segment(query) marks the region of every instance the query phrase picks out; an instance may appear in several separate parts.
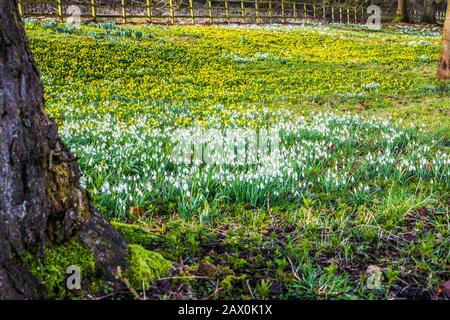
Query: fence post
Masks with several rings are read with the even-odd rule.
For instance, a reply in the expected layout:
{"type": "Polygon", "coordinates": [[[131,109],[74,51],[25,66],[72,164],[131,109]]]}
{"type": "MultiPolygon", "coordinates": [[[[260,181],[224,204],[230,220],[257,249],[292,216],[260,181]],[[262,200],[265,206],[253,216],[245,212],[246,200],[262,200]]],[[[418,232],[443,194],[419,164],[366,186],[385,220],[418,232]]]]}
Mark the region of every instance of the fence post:
{"type": "Polygon", "coordinates": [[[269,20],[272,25],[273,21],[273,17],[272,6],[272,2],[273,1],[269,0],[269,20]]]}
{"type": "Polygon", "coordinates": [[[225,2],[226,18],[228,22],[230,17],[229,14],[229,7],[228,0],[223,1],[225,2]]]}
{"type": "Polygon", "coordinates": [[[355,6],[354,9],[354,23],[357,24],[358,23],[357,20],[357,11],[355,6]]]}
{"type": "Polygon", "coordinates": [[[303,7],[303,16],[306,23],[307,13],[306,2],[303,7]]]}
{"type": "Polygon", "coordinates": [[[257,25],[259,22],[259,11],[258,0],[254,0],[255,2],[255,6],[256,20],[257,25]]]}
{"type": "Polygon", "coordinates": [[[63,21],[62,6],[61,0],[57,0],[57,13],[61,21],[62,23],[63,21]]]}
{"type": "Polygon", "coordinates": [[[122,15],[123,23],[126,23],[126,15],[125,4],[125,0],[121,0],[122,15]]]}
{"type": "Polygon", "coordinates": [[[316,19],[316,7],[317,6],[313,5],[313,17],[315,21],[316,19]]]}
{"type": "MultiPolygon", "coordinates": [[[[244,0],[241,0],[241,14],[244,19],[245,17],[245,9],[244,0]]],[[[245,23],[245,20],[244,21],[245,23]]]]}
{"type": "Polygon", "coordinates": [[[171,23],[173,24],[175,23],[174,10],[173,0],[169,0],[170,11],[170,15],[171,23]]]}
{"type": "Polygon", "coordinates": [[[282,14],[283,22],[286,23],[285,10],[284,4],[284,0],[281,0],[282,10],[282,14]]]}
{"type": "Polygon", "coordinates": [[[293,5],[293,16],[295,20],[297,17],[296,3],[294,0],[293,5]]]}
{"type": "Polygon", "coordinates": [[[194,0],[189,0],[190,13],[191,15],[192,23],[195,24],[194,8],[193,1],[194,0]]]}
{"type": "Polygon", "coordinates": [[[351,23],[350,22],[350,14],[348,6],[346,10],[347,12],[347,24],[351,23]]]}
{"type": "Polygon", "coordinates": [[[342,6],[339,6],[339,23],[341,24],[343,19],[342,18],[342,6]]]}
{"type": "Polygon", "coordinates": [[[211,0],[208,0],[208,10],[211,24],[212,23],[213,23],[212,9],[212,5],[211,0]]]}
{"type": "Polygon", "coordinates": [[[325,22],[326,20],[326,7],[324,3],[323,8],[323,16],[322,17],[325,22]]]}
{"type": "Polygon", "coordinates": [[[146,4],[147,16],[150,22],[152,21],[151,7],[151,3],[150,1],[152,0],[146,0],[146,4]]]}
{"type": "Polygon", "coordinates": [[[335,19],[334,6],[331,7],[332,17],[332,22],[333,24],[335,19]]]}
{"type": "Polygon", "coordinates": [[[92,19],[96,20],[96,9],[95,0],[91,0],[91,13],[92,19]]]}
{"type": "Polygon", "coordinates": [[[23,15],[23,11],[22,0],[18,0],[18,8],[20,17],[24,16],[23,15]]]}

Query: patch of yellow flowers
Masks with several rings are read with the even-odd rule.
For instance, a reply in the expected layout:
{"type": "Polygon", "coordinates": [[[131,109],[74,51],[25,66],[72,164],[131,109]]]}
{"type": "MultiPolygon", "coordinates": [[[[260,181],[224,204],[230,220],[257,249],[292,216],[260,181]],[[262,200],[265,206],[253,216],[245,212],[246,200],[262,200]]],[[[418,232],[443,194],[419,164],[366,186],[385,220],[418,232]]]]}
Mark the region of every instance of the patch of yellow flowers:
{"type": "MultiPolygon", "coordinates": [[[[382,32],[362,32],[358,30],[339,30],[321,26],[299,27],[210,27],[188,26],[167,27],[155,26],[115,27],[112,31],[100,25],[85,25],[68,33],[55,28],[46,28],[38,23],[27,26],[33,52],[43,76],[48,111],[58,119],[63,120],[67,105],[78,114],[111,114],[130,121],[138,114],[145,113],[163,106],[167,108],[173,106],[189,108],[201,123],[203,115],[214,113],[241,113],[258,108],[296,108],[304,101],[315,101],[323,99],[360,98],[374,93],[387,95],[419,90],[424,84],[411,71],[436,62],[438,54],[438,39],[435,35],[422,36],[382,32]],[[117,35],[117,32],[126,28],[140,33],[140,37],[117,35]]],[[[178,123],[188,125],[194,119],[178,117],[178,123]]],[[[156,120],[153,125],[161,125],[156,120]]]]}

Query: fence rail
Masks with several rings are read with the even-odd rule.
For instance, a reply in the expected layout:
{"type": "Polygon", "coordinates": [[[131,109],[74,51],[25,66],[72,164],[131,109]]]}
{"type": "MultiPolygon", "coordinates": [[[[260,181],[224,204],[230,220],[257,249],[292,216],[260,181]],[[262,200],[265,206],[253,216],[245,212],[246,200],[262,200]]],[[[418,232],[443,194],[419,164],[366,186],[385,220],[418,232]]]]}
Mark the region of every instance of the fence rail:
{"type": "MultiPolygon", "coordinates": [[[[42,0],[18,0],[21,17],[34,18],[53,18],[64,22],[70,17],[74,18],[74,11],[68,10],[72,6],[77,6],[80,19],[84,20],[122,22],[140,22],[181,24],[186,23],[192,24],[201,23],[300,23],[321,21],[335,23],[365,23],[369,15],[364,7],[360,6],[334,5],[324,5],[320,3],[307,3],[288,0],[204,0],[200,1],[190,0],[42,0]]],[[[390,21],[395,13],[391,10],[382,12],[382,21],[390,21]]],[[[436,16],[437,22],[443,22],[445,13],[437,10],[436,16]]],[[[418,20],[421,14],[419,11],[411,11],[411,17],[418,20]]]]}

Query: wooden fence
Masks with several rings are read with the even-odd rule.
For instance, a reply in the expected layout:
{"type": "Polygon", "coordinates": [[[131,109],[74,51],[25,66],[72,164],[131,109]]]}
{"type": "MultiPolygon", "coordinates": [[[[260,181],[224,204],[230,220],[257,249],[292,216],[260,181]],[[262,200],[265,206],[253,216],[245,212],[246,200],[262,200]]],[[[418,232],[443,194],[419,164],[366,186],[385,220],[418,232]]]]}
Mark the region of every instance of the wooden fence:
{"type": "MultiPolygon", "coordinates": [[[[75,12],[70,10],[70,6],[77,6],[79,15],[82,20],[121,22],[140,22],[181,24],[186,23],[192,24],[219,23],[301,23],[315,22],[342,23],[365,23],[369,15],[364,7],[359,7],[336,4],[337,5],[324,5],[320,3],[307,3],[288,0],[152,0],[18,0],[20,13],[23,17],[32,18],[40,18],[49,17],[63,21],[67,20],[75,12]]],[[[391,21],[395,12],[383,10],[382,21],[391,21]]],[[[438,22],[443,22],[444,12],[438,11],[436,15],[438,22]]],[[[421,13],[415,11],[410,14],[415,17],[421,13]]]]}
{"type": "MultiPolygon", "coordinates": [[[[421,20],[422,16],[422,11],[418,10],[410,10],[409,13],[408,13],[411,20],[419,22],[421,20]]],[[[441,23],[443,23],[445,19],[445,13],[446,13],[444,9],[440,9],[435,11],[436,22],[441,23]]]]}

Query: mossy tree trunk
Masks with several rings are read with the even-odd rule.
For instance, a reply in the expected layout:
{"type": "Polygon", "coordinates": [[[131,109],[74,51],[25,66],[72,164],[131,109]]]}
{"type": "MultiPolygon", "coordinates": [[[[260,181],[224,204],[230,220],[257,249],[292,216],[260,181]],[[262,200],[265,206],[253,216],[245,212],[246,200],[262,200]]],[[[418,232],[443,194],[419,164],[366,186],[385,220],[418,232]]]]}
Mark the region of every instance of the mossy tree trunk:
{"type": "Polygon", "coordinates": [[[447,6],[445,20],[443,30],[442,42],[441,47],[439,67],[438,72],[438,76],[441,81],[445,81],[450,80],[450,1],[448,1],[447,6]]]}
{"type": "Polygon", "coordinates": [[[435,18],[436,12],[436,1],[434,0],[424,0],[423,3],[423,10],[422,17],[421,21],[425,23],[435,24],[436,22],[436,16],[435,18]]]}
{"type": "Polygon", "coordinates": [[[407,6],[407,0],[398,0],[397,7],[396,16],[394,20],[397,22],[408,22],[409,20],[407,6]]]}
{"type": "Polygon", "coordinates": [[[44,111],[43,88],[39,81],[39,74],[29,48],[22,24],[19,17],[16,0],[0,0],[0,299],[36,299],[45,297],[38,282],[30,273],[24,261],[24,252],[31,249],[63,244],[69,241],[78,241],[96,257],[99,267],[103,268],[112,280],[118,266],[125,268],[126,244],[116,231],[95,209],[88,194],[79,184],[80,172],[76,160],[59,137],[56,124],[44,111]]]}

